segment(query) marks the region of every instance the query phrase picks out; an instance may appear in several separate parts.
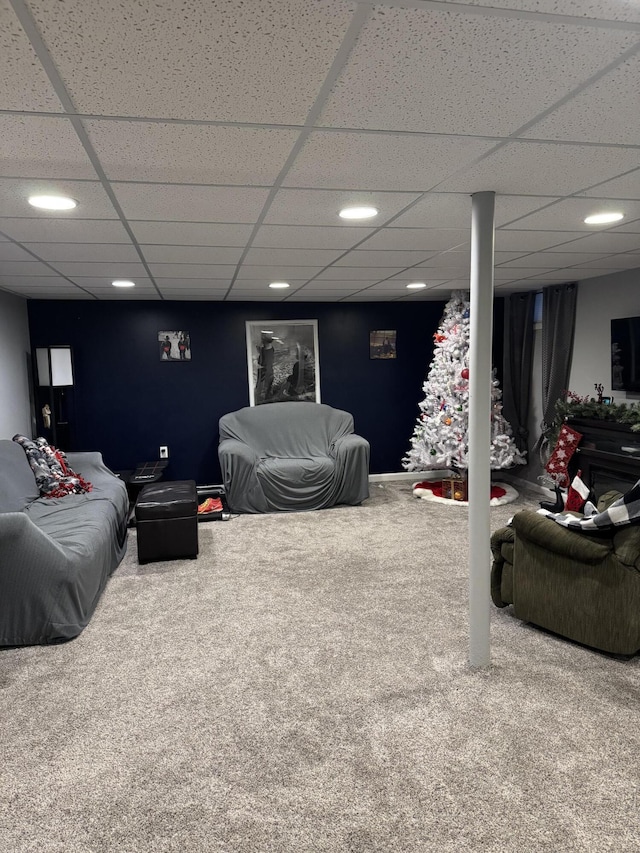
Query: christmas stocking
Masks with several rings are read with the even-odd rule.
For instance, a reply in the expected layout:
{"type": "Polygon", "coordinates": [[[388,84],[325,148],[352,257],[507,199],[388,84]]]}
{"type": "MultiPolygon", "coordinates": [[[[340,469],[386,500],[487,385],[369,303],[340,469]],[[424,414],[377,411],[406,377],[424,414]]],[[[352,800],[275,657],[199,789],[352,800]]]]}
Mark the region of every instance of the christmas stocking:
{"type": "Polygon", "coordinates": [[[569,511],[582,512],[587,502],[592,497],[588,487],[581,478],[582,472],[579,470],[573,479],[569,487],[564,507],[565,511],[569,511]]]}
{"type": "Polygon", "coordinates": [[[556,484],[562,487],[567,485],[569,481],[569,477],[567,467],[569,461],[573,455],[583,435],[564,424],[563,424],[560,430],[556,445],[548,461],[545,466],[545,469],[556,484]]]}

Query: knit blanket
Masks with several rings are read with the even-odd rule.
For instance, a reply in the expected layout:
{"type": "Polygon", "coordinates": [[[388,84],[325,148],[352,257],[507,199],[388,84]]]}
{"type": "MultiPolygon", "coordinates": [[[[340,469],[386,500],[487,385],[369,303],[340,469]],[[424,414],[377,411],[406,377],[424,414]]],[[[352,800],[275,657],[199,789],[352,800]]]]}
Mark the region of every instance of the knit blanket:
{"type": "Polygon", "coordinates": [[[596,533],[640,521],[640,480],[638,480],[630,491],[610,505],[606,510],[599,512],[591,502],[587,502],[583,510],[583,517],[578,517],[569,513],[555,513],[539,508],[538,513],[569,529],[589,533],[596,533]]]}
{"type": "Polygon", "coordinates": [[[17,434],[12,438],[23,447],[32,470],[41,496],[48,498],[63,497],[68,494],[90,492],[93,488],[91,483],[84,480],[81,475],[75,473],[68,465],[64,452],[56,449],[49,445],[45,438],[41,437],[32,440],[23,435],[17,434]]]}

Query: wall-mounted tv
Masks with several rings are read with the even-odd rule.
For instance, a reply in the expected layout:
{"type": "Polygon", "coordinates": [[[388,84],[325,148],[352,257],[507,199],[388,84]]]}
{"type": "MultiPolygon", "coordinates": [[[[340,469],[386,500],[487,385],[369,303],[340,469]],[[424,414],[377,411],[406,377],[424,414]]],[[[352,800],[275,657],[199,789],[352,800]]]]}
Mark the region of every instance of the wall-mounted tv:
{"type": "Polygon", "coordinates": [[[633,393],[640,393],[640,317],[611,319],[611,365],[612,377],[611,386],[612,390],[620,390],[633,393]]]}

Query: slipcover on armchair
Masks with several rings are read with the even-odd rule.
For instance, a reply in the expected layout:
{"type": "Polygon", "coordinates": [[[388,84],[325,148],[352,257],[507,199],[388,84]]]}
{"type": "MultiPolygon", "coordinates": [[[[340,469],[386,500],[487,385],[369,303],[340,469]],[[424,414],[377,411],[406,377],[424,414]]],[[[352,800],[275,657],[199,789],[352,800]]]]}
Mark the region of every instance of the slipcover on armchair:
{"type": "MultiPolygon", "coordinates": [[[[495,531],[491,538],[493,561],[491,577],[491,593],[494,604],[500,608],[512,604],[517,617],[589,646],[614,654],[631,655],[640,650],[640,526],[633,524],[596,535],[570,530],[536,512],[525,510],[515,514],[510,525],[495,531]]],[[[601,511],[622,496],[617,492],[608,492],[600,498],[597,510],[601,511]]]]}
{"type": "Polygon", "coordinates": [[[218,451],[223,480],[230,508],[234,512],[257,513],[322,509],[337,504],[359,504],[368,497],[369,443],[362,437],[355,434],[352,414],[326,405],[309,402],[283,402],[244,408],[225,415],[219,421],[220,441],[218,451]]]}

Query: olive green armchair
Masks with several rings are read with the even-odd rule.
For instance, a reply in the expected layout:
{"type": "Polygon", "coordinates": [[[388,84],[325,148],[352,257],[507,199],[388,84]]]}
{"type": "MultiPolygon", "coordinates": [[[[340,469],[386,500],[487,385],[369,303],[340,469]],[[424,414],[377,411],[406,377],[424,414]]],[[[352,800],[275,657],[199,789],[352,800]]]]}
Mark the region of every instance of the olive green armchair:
{"type": "MultiPolygon", "coordinates": [[[[496,607],[512,606],[517,617],[575,641],[606,652],[622,655],[634,655],[640,648],[640,525],[632,524],[595,535],[567,529],[549,518],[530,510],[524,510],[514,515],[511,525],[495,531],[490,539],[493,561],[491,575],[491,596],[496,607]]],[[[618,492],[608,492],[598,500],[598,511],[602,511],[622,495],[618,492]]]]}

